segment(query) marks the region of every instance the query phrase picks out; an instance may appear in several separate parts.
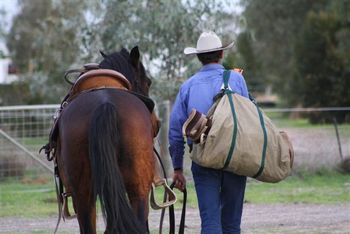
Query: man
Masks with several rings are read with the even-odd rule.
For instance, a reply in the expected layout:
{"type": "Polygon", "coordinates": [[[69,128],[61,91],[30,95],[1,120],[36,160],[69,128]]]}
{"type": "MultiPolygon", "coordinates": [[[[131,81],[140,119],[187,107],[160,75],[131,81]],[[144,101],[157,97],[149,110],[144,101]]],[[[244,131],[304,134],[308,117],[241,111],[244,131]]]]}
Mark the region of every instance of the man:
{"type": "MultiPolygon", "coordinates": [[[[219,63],[223,56],[223,50],[229,49],[233,46],[233,42],[224,47],[219,37],[213,32],[203,32],[198,39],[196,48],[185,48],[184,54],[196,54],[203,66],[199,71],[186,81],[181,86],[174,104],[170,119],[169,138],[169,150],[172,158],[174,170],[174,175],[173,179],[177,188],[183,190],[186,185],[186,180],[183,174],[184,139],[182,133],[182,127],[193,108],[202,113],[206,114],[213,103],[214,96],[220,92],[223,82],[223,77],[224,67],[219,63]]],[[[243,201],[246,182],[246,177],[237,175],[230,172],[203,167],[193,162],[191,167],[197,195],[201,219],[201,234],[240,233],[240,227],[243,205],[243,201]]],[[[243,76],[237,72],[231,71],[229,83],[230,88],[239,94],[248,98],[248,90],[243,76]]],[[[186,142],[191,146],[192,142],[186,142]]]]}

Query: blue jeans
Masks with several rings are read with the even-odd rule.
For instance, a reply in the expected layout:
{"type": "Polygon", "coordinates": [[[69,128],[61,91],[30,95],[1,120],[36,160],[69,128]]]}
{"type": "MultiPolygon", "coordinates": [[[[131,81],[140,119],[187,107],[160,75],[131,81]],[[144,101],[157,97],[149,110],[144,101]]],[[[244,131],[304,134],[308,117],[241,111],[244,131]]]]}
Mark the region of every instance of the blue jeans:
{"type": "Polygon", "coordinates": [[[243,207],[244,194],[246,183],[246,177],[237,175],[229,172],[202,167],[192,161],[192,171],[196,192],[197,194],[201,220],[201,234],[239,234],[243,207]]]}

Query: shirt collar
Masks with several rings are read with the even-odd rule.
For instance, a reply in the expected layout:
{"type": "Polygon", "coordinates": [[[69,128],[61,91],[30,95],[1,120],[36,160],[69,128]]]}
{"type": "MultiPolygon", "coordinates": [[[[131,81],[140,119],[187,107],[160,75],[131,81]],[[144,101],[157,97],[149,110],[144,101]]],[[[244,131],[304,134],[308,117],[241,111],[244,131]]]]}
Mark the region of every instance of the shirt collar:
{"type": "Polygon", "coordinates": [[[222,65],[218,63],[211,63],[213,64],[209,64],[202,66],[203,67],[199,70],[202,72],[203,71],[215,70],[220,69],[224,69],[223,65],[222,65]]]}

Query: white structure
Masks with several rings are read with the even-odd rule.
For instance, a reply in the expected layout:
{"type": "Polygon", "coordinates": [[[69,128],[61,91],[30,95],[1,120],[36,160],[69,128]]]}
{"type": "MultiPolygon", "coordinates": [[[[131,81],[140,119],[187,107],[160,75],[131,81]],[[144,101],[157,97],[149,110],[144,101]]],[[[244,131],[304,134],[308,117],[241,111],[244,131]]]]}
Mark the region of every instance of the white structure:
{"type": "Polygon", "coordinates": [[[5,41],[0,40],[0,54],[1,56],[1,51],[4,57],[3,57],[0,56],[0,86],[2,84],[9,84],[18,79],[17,75],[16,74],[16,70],[12,63],[11,59],[7,57],[8,51],[4,42],[5,41]]]}
{"type": "Polygon", "coordinates": [[[0,59],[0,84],[9,84],[18,79],[18,78],[13,67],[11,67],[12,65],[12,63],[10,59],[8,58],[3,58],[5,59],[0,59]]]}

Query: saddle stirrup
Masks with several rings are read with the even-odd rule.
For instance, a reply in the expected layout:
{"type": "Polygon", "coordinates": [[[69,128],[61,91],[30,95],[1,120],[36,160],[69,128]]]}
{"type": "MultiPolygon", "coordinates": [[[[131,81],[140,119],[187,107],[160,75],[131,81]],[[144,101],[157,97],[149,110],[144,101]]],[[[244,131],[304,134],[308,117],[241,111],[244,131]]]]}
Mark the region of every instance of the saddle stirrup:
{"type": "Polygon", "coordinates": [[[150,202],[151,207],[155,210],[162,209],[166,208],[176,203],[177,200],[175,192],[169,187],[165,179],[161,179],[156,182],[157,183],[152,183],[152,187],[151,191],[150,202]],[[154,192],[155,194],[155,188],[163,185],[165,197],[167,197],[167,199],[161,204],[157,203],[155,197],[154,192]]]}

